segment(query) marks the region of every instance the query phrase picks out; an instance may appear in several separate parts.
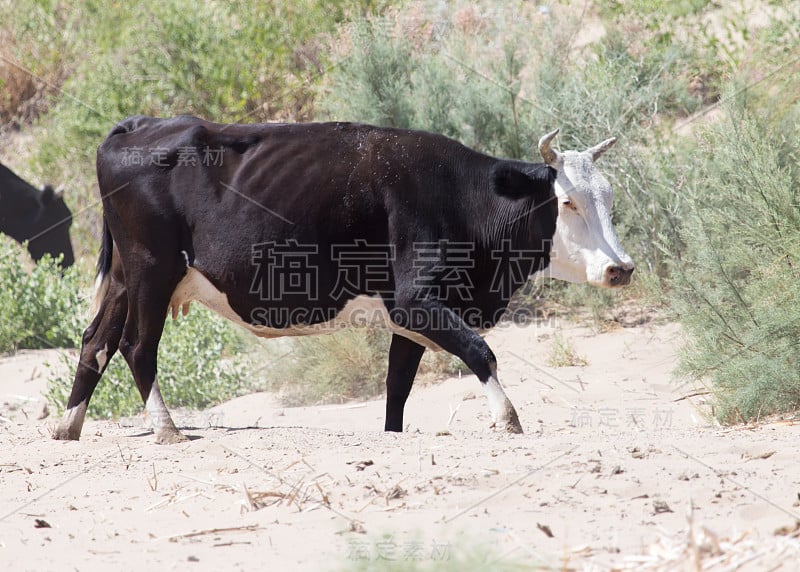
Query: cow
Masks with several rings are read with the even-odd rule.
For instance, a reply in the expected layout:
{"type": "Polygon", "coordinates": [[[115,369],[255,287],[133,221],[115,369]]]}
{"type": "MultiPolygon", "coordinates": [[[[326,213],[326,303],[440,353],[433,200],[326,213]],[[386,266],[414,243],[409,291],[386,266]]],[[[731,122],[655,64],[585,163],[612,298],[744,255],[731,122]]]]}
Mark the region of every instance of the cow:
{"type": "Polygon", "coordinates": [[[51,185],[44,185],[40,190],[26,182],[5,166],[0,163],[0,233],[6,234],[20,243],[27,241],[27,248],[34,261],[39,261],[46,253],[55,258],[61,255],[61,268],[67,268],[75,262],[69,232],[72,220],[71,212],[65,203],[61,192],[56,192],[51,185]]]}
{"type": "Polygon", "coordinates": [[[634,265],[619,243],[611,221],[612,187],[593,164],[615,141],[611,138],[583,152],[557,152],[550,146],[558,130],[543,136],[538,144],[544,163],[494,158],[438,134],[349,123],[273,124],[217,124],[189,116],[166,119],[135,116],[118,123],[97,150],[97,174],[103,206],[103,233],[97,275],[96,313],[83,335],[79,362],[64,416],[52,432],[55,439],[79,439],[89,400],[109,360],[118,349],[128,363],[160,444],[185,440],[166,409],[157,380],[157,350],[166,318],[196,301],[261,337],[275,337],[327,333],[352,324],[384,326],[392,331],[388,360],[385,430],[402,432],[404,409],[424,348],[442,349],[460,358],[474,372],[487,394],[495,429],[522,433],[518,415],[499,382],[495,355],[478,332],[494,326],[502,316],[512,294],[531,276],[549,269],[557,278],[615,288],[629,283],[634,265]]]}

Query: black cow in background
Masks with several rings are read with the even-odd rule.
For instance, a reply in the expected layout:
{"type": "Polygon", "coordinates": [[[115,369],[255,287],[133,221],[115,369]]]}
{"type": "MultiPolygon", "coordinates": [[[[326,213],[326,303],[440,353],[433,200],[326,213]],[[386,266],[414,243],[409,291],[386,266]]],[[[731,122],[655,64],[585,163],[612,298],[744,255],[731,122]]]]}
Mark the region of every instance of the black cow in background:
{"type": "Polygon", "coordinates": [[[69,229],[72,221],[71,212],[66,205],[60,192],[56,192],[51,186],[46,185],[40,190],[26,182],[5,166],[0,163],[0,232],[21,243],[28,240],[27,248],[35,262],[47,254],[56,257],[63,253],[62,267],[67,268],[75,262],[69,234],[69,229]]]}

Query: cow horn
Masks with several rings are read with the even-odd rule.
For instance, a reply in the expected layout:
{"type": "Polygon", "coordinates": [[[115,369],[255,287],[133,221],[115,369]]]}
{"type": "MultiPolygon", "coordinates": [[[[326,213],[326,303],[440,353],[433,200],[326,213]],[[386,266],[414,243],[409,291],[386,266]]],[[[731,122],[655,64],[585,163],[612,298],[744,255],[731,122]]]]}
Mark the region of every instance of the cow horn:
{"type": "Polygon", "coordinates": [[[616,138],[612,137],[587,150],[592,156],[593,161],[595,161],[616,143],[616,138]]]}
{"type": "Polygon", "coordinates": [[[554,168],[558,168],[561,164],[561,158],[559,153],[551,148],[550,144],[555,137],[559,133],[559,129],[556,129],[540,138],[538,145],[539,151],[546,164],[554,168]]]}

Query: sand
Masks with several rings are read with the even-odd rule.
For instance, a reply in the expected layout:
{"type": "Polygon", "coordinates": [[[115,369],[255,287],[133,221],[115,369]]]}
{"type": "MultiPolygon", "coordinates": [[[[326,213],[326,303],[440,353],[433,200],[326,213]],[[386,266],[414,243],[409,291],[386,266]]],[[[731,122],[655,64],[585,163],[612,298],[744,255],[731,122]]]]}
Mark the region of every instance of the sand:
{"type": "Polygon", "coordinates": [[[5,570],[141,570],[142,564],[161,570],[339,569],[357,566],[370,569],[387,560],[438,568],[474,554],[491,560],[475,569],[493,569],[505,561],[556,569],[595,570],[626,569],[693,570],[699,561],[711,570],[799,570],[800,477],[795,455],[800,429],[793,419],[772,419],[758,425],[722,428],[711,420],[705,396],[685,397],[703,389],[671,376],[682,335],[678,325],[648,323],[601,333],[563,321],[497,328],[486,338],[498,356],[500,378],[519,413],[526,434],[510,435],[491,431],[488,405],[474,375],[415,388],[406,407],[406,433],[383,433],[383,401],[286,409],[270,394],[247,395],[202,412],[176,411],[173,416],[192,441],[170,446],[157,446],[143,416],[115,422],[87,420],[80,442],[55,442],[48,435],[61,411],[43,418],[44,362],[56,363],[57,351],[36,351],[0,358],[0,486],[0,560],[5,570]],[[581,367],[548,367],[546,363],[556,331],[589,363],[581,367]]]}

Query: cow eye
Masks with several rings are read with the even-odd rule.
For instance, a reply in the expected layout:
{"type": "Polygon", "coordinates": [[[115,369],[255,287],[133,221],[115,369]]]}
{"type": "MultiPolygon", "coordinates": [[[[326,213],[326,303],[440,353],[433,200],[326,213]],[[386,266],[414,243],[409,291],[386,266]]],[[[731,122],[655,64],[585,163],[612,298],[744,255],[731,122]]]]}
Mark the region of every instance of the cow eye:
{"type": "Polygon", "coordinates": [[[562,205],[576,212],[577,208],[574,203],[574,202],[569,199],[563,199],[562,201],[562,205]]]}

